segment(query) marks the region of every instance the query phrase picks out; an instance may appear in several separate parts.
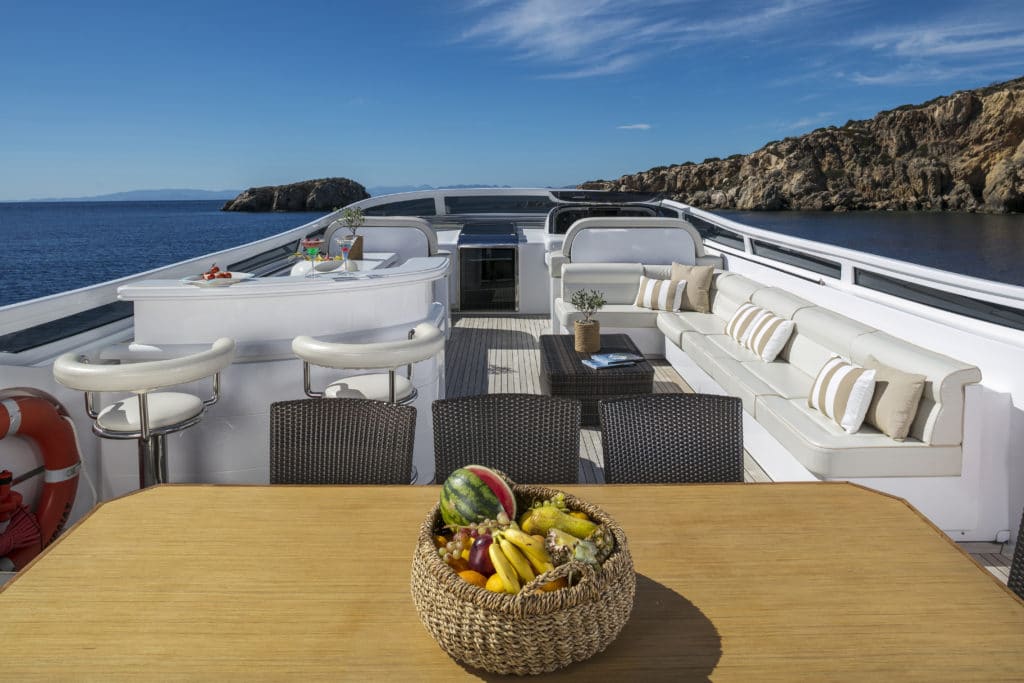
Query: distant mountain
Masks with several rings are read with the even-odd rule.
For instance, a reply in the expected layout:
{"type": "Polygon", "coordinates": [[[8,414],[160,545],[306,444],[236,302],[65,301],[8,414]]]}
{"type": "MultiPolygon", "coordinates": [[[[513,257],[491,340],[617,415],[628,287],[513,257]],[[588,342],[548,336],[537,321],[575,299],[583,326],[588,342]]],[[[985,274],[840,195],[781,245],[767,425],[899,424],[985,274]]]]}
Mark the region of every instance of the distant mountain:
{"type": "Polygon", "coordinates": [[[434,186],[424,184],[422,185],[415,185],[379,186],[367,188],[367,192],[374,197],[382,195],[415,191],[424,191],[440,189],[492,188],[507,188],[512,186],[505,185],[465,184],[434,186]]]}
{"type": "Polygon", "coordinates": [[[138,190],[83,197],[51,198],[43,198],[26,200],[31,202],[110,201],[176,201],[199,200],[220,200],[232,198],[239,194],[239,190],[165,189],[155,189],[153,190],[138,190]]]}

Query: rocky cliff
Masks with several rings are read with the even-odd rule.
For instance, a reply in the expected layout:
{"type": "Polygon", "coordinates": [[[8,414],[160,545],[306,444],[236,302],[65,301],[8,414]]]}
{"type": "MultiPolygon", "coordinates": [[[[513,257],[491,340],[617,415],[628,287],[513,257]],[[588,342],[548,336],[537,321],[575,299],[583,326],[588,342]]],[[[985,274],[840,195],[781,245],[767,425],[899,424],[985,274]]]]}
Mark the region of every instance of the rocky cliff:
{"type": "Polygon", "coordinates": [[[662,192],[672,198],[704,209],[729,208],[748,210],[943,210],[1005,213],[1024,211],[1024,78],[971,91],[962,91],[919,105],[907,105],[877,114],[873,119],[847,122],[844,126],[819,129],[804,135],[773,142],[750,154],[656,168],[610,181],[589,181],[579,188],[662,192]]]}
{"type": "Polygon", "coordinates": [[[362,185],[350,179],[338,177],[304,181],[285,185],[248,188],[221,208],[225,211],[265,212],[272,211],[329,211],[370,196],[362,185]]]}

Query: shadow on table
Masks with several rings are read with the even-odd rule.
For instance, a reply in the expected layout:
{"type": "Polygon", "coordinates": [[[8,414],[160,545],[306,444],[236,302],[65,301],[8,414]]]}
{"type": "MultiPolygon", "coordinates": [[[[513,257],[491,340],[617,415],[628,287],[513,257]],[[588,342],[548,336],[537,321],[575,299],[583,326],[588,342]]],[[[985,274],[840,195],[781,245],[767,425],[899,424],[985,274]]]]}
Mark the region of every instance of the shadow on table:
{"type": "MultiPolygon", "coordinates": [[[[543,676],[543,680],[642,680],[646,683],[663,680],[682,681],[704,681],[709,679],[722,656],[721,639],[714,625],[698,607],[676,592],[644,575],[637,574],[637,589],[631,618],[619,635],[605,651],[587,660],[543,676]]],[[[492,675],[465,666],[468,673],[487,681],[526,680],[522,677],[492,675]]]]}

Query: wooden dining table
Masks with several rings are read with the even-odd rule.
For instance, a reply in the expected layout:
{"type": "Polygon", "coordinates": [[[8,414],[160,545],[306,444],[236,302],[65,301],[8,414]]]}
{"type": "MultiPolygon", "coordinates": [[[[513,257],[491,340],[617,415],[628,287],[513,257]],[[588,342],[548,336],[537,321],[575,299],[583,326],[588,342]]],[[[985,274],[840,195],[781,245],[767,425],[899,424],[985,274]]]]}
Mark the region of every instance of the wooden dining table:
{"type": "MultiPolygon", "coordinates": [[[[439,495],[437,486],[253,486],[161,485],[98,506],[0,591],[0,680],[330,679],[446,681],[493,677],[449,658],[420,624],[410,593],[410,569],[418,528],[439,495]]],[[[553,679],[766,681],[771,680],[1024,680],[1024,604],[904,501],[844,482],[787,484],[611,485],[563,487],[609,512],[625,529],[638,576],[632,618],[605,652],[544,677],[553,679]]]]}

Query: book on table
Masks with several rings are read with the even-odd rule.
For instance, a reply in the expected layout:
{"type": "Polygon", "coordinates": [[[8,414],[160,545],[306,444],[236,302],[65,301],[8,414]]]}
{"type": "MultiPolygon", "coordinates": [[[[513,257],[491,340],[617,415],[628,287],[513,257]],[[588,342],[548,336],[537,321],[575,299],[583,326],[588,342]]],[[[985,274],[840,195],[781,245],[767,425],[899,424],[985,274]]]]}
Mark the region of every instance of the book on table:
{"type": "Polygon", "coordinates": [[[608,353],[592,354],[590,358],[580,361],[585,365],[593,369],[601,369],[606,368],[632,366],[638,361],[644,358],[637,354],[621,352],[616,353],[608,353]]]}

